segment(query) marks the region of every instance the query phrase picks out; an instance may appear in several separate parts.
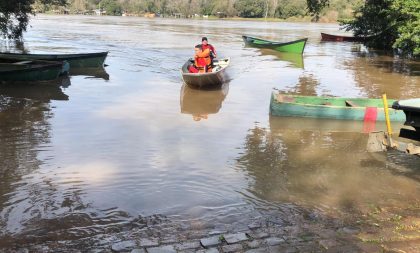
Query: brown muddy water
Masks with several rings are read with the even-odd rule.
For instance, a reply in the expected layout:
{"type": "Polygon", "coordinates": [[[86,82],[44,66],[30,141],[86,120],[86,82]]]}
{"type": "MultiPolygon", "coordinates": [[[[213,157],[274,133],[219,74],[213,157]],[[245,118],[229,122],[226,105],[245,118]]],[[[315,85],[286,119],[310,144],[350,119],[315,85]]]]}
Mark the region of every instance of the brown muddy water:
{"type": "MultiPolygon", "coordinates": [[[[338,25],[322,24],[152,19],[120,17],[40,16],[32,19],[31,27],[25,37],[25,50],[32,53],[109,51],[106,72],[71,76],[62,88],[55,85],[0,87],[0,247],[10,247],[18,237],[21,245],[48,240],[69,240],[109,233],[122,227],[133,227],[141,217],[160,217],[192,227],[224,230],[245,228],[251,219],[275,212],[286,220],[290,209],[304,208],[325,213],[353,214],[379,207],[406,208],[420,202],[420,158],[407,156],[394,152],[373,155],[366,152],[367,135],[362,133],[363,127],[353,123],[281,118],[270,118],[268,111],[272,89],[306,95],[323,95],[357,97],[379,97],[385,91],[390,98],[403,99],[420,97],[420,63],[400,60],[365,50],[352,43],[320,43],[320,32],[336,32],[338,25]],[[196,91],[184,86],[180,74],[180,68],[204,34],[216,48],[219,57],[231,57],[230,82],[217,91],[196,91]],[[244,47],[241,37],[244,33],[284,41],[305,37],[309,40],[303,57],[244,47]]],[[[3,50],[18,51],[13,46],[3,45],[3,50]]]]}

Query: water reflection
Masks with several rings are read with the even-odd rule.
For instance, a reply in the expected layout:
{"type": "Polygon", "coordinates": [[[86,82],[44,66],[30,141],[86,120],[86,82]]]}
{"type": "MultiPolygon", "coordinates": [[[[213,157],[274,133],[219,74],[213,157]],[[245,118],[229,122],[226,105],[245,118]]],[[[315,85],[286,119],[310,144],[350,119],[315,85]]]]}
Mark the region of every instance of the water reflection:
{"type": "Polygon", "coordinates": [[[194,121],[199,121],[203,119],[208,119],[208,114],[214,114],[218,113],[222,106],[222,104],[229,91],[229,84],[225,83],[220,89],[216,90],[201,90],[193,89],[184,84],[181,89],[180,100],[181,109],[181,113],[187,114],[191,114],[194,121]]]}
{"type": "MultiPolygon", "coordinates": [[[[37,159],[38,152],[43,146],[48,145],[50,137],[50,126],[47,121],[50,116],[50,104],[39,101],[34,101],[26,99],[19,99],[11,98],[0,95],[0,137],[1,141],[0,150],[0,206],[4,207],[0,210],[0,225],[1,231],[7,231],[5,227],[12,221],[19,216],[13,216],[12,211],[15,207],[9,203],[18,203],[24,201],[36,202],[37,195],[33,193],[32,198],[24,193],[17,190],[18,188],[26,185],[25,180],[21,181],[25,176],[38,169],[42,161],[37,159]]],[[[36,191],[36,187],[28,190],[32,191],[36,191]]],[[[30,207],[32,205],[27,205],[25,209],[30,207]]],[[[17,226],[16,222],[13,226],[17,226]]]]}
{"type": "Polygon", "coordinates": [[[356,55],[363,61],[371,61],[372,65],[380,69],[385,72],[394,73],[398,73],[407,75],[412,76],[420,76],[420,62],[418,61],[407,59],[396,57],[389,56],[382,52],[374,51],[369,52],[361,52],[356,55]]]}
{"type": "Polygon", "coordinates": [[[102,68],[74,68],[70,69],[70,75],[73,76],[85,76],[88,78],[96,78],[106,80],[108,81],[109,79],[109,75],[106,71],[105,68],[101,67],[102,68]]]}
{"type": "Polygon", "coordinates": [[[260,49],[261,55],[265,56],[267,55],[271,55],[276,56],[279,60],[289,62],[292,67],[304,69],[304,59],[302,54],[291,53],[279,52],[274,50],[266,49],[260,49]]]}
{"type": "Polygon", "coordinates": [[[299,77],[297,83],[288,89],[289,94],[290,93],[309,96],[316,96],[317,94],[317,88],[320,84],[320,82],[314,75],[309,73],[303,72],[299,77]]]}
{"type": "Polygon", "coordinates": [[[10,84],[0,85],[0,94],[6,97],[15,98],[22,98],[41,101],[46,102],[53,100],[67,100],[69,99],[68,95],[64,94],[64,93],[60,87],[61,86],[68,87],[70,84],[69,78],[65,78],[60,81],[60,85],[54,84],[44,84],[46,85],[38,84],[18,85],[10,84]]]}
{"type": "Polygon", "coordinates": [[[420,97],[420,82],[417,80],[420,72],[420,63],[418,62],[391,57],[386,55],[368,54],[358,53],[357,57],[345,59],[343,63],[345,67],[354,71],[354,78],[356,86],[360,87],[365,93],[367,97],[374,98],[380,98],[383,93],[387,93],[389,99],[406,99],[420,97]]]}
{"type": "MultiPolygon", "coordinates": [[[[311,118],[295,117],[282,117],[270,116],[269,120],[270,128],[278,130],[282,130],[293,129],[301,131],[308,131],[331,132],[340,132],[343,134],[347,132],[352,133],[367,133],[375,131],[386,131],[386,126],[385,122],[368,122],[358,121],[344,120],[322,119],[311,118]]],[[[400,128],[403,127],[403,122],[392,122],[391,125],[397,135],[400,128]]]]}
{"type": "MultiPolygon", "coordinates": [[[[270,124],[270,129],[262,128],[257,125],[251,129],[246,137],[243,148],[243,154],[237,158],[237,163],[249,176],[249,192],[260,199],[278,203],[291,202],[327,210],[337,209],[345,212],[358,211],[366,209],[373,205],[387,205],[392,202],[392,205],[404,207],[408,201],[416,201],[418,194],[417,184],[411,177],[404,177],[396,178],[386,166],[393,166],[387,162],[382,164],[365,152],[366,148],[366,135],[358,133],[350,133],[311,131],[304,131],[292,128],[278,128],[278,123],[270,124]]],[[[419,159],[413,159],[410,166],[418,166],[419,159]]]]}

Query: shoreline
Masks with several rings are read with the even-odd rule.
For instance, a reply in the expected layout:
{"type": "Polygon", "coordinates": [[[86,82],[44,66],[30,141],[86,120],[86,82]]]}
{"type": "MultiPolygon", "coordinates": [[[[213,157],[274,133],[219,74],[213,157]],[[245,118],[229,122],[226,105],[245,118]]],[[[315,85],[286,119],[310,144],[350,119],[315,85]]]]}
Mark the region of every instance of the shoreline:
{"type": "Polygon", "coordinates": [[[149,17],[142,15],[129,15],[125,16],[121,15],[94,15],[72,14],[66,14],[44,13],[35,13],[34,17],[39,15],[52,16],[80,16],[103,17],[112,17],[137,18],[152,19],[150,20],[157,19],[163,19],[186,20],[198,20],[219,21],[243,21],[260,22],[285,23],[289,22],[294,23],[302,23],[325,24],[339,24],[339,21],[323,21],[313,22],[311,16],[299,17],[291,17],[286,19],[276,18],[254,18],[232,17],[221,18],[214,16],[209,16],[208,18],[198,17],[187,18],[183,17],[179,18],[173,16],[167,17],[149,17]]]}

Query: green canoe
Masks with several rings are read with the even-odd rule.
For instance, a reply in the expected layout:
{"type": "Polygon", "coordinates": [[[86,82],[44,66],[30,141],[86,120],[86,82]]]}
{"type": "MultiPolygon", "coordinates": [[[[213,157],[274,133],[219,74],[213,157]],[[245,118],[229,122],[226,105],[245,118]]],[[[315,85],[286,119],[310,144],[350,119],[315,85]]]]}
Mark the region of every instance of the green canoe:
{"type": "Polygon", "coordinates": [[[64,63],[62,62],[40,61],[21,61],[4,59],[0,59],[0,82],[18,82],[45,81],[54,80],[58,78],[62,71],[64,63]]]}
{"type": "Polygon", "coordinates": [[[255,47],[262,48],[266,48],[274,50],[281,52],[295,53],[302,54],[304,50],[306,43],[308,39],[306,38],[289,42],[285,42],[285,43],[270,41],[258,38],[247,36],[242,36],[243,40],[244,40],[245,44],[255,47]]]}
{"type": "MultiPolygon", "coordinates": [[[[270,114],[274,116],[306,117],[315,118],[324,118],[329,119],[348,120],[385,121],[385,117],[382,99],[356,98],[346,98],[324,97],[308,96],[290,95],[273,92],[272,95],[270,105],[270,114]]],[[[389,111],[391,121],[405,122],[405,116],[402,111],[395,110],[390,108],[389,111]]],[[[396,100],[389,100],[389,104],[391,104],[396,100]]]]}
{"type": "Polygon", "coordinates": [[[0,53],[0,59],[17,59],[22,61],[31,60],[58,61],[66,61],[70,64],[70,68],[90,68],[103,67],[105,59],[106,59],[108,52],[101,52],[97,53],[73,54],[29,54],[7,53],[0,53]]]}

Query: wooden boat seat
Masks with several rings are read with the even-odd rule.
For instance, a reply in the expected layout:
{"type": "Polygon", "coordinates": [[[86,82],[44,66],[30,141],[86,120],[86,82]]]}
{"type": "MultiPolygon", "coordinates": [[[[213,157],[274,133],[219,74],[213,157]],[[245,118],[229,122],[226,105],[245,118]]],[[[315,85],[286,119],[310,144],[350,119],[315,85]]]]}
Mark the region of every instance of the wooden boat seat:
{"type": "Polygon", "coordinates": [[[346,105],[346,106],[351,107],[360,107],[352,101],[348,100],[345,101],[346,105]]]}

